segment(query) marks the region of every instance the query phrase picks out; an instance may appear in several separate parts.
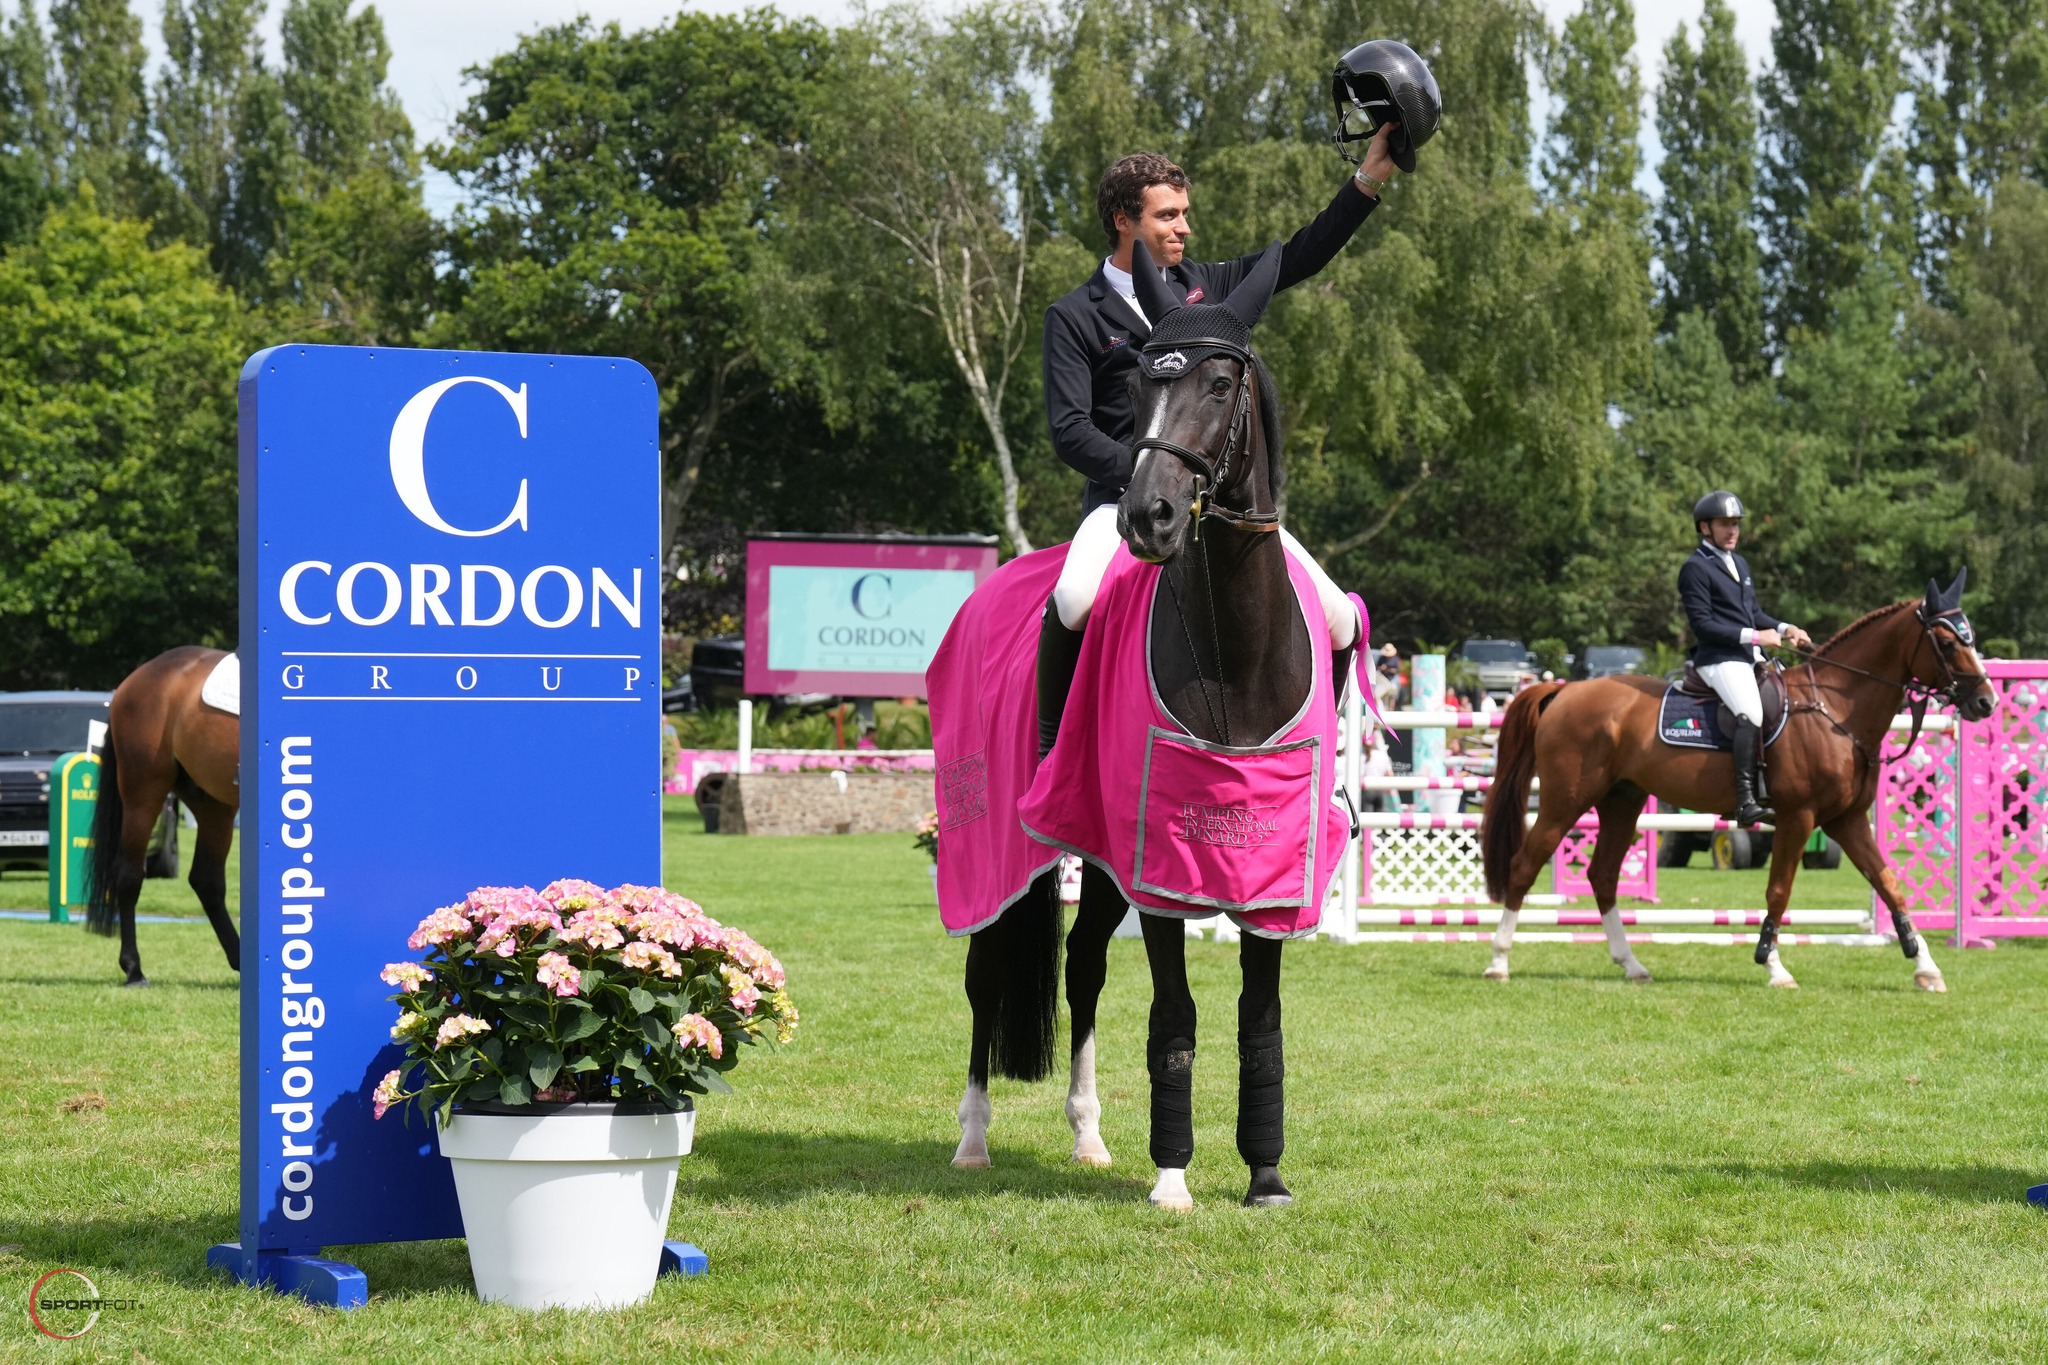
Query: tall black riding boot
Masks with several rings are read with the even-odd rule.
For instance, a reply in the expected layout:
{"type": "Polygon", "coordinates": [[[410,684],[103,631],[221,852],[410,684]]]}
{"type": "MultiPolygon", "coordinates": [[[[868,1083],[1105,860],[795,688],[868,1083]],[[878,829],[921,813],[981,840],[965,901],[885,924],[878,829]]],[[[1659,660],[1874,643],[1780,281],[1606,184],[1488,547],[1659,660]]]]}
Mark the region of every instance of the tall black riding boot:
{"type": "Polygon", "coordinates": [[[1738,717],[1733,738],[1733,753],[1735,769],[1736,808],[1729,818],[1737,824],[1748,825],[1769,819],[1772,813],[1760,805],[1757,796],[1757,776],[1761,745],[1761,728],[1745,719],[1738,717]]]}
{"type": "Polygon", "coordinates": [[[1292,1196],[1278,1175],[1277,1167],[1284,1150],[1284,1057],[1282,1033],[1278,1031],[1260,1034],[1240,1034],[1238,1042],[1240,1058],[1237,1146],[1251,1173],[1250,1184],[1244,1203],[1248,1207],[1284,1207],[1292,1202],[1292,1196]]]}
{"type": "Polygon", "coordinates": [[[1038,757],[1042,761],[1054,745],[1078,663],[1085,632],[1066,629],[1061,621],[1053,601],[1049,598],[1043,614],[1036,664],[1036,689],[1039,742],[1038,757]]]}

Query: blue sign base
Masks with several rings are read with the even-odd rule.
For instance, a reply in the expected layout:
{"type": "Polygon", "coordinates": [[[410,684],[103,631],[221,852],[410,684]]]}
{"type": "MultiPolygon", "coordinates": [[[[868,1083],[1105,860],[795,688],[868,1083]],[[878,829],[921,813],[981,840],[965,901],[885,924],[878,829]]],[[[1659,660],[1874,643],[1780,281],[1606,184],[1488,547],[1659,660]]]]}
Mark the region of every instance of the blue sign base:
{"type": "Polygon", "coordinates": [[[693,1277],[708,1274],[708,1255],[692,1243],[670,1240],[665,1240],[663,1246],[657,1278],[670,1275],[693,1277]]]}
{"type": "MultiPolygon", "coordinates": [[[[352,1265],[311,1256],[258,1253],[253,1278],[246,1274],[246,1261],[239,1241],[210,1246],[205,1260],[209,1269],[228,1272],[241,1281],[301,1297],[314,1304],[344,1309],[363,1306],[368,1300],[367,1280],[362,1271],[352,1265]]],[[[693,1244],[684,1241],[664,1240],[657,1278],[673,1275],[692,1277],[708,1274],[708,1254],[693,1244]]]]}
{"type": "Polygon", "coordinates": [[[2028,1202],[2038,1207],[2048,1207],[2048,1184],[2038,1184],[2028,1188],[2026,1196],[2028,1202]]]}
{"type": "Polygon", "coordinates": [[[210,1269],[226,1271],[245,1283],[271,1288],[277,1292],[296,1295],[316,1305],[347,1309],[364,1306],[368,1299],[367,1279],[361,1270],[351,1265],[314,1256],[258,1253],[252,1269],[238,1241],[213,1245],[207,1252],[206,1263],[210,1269]]]}

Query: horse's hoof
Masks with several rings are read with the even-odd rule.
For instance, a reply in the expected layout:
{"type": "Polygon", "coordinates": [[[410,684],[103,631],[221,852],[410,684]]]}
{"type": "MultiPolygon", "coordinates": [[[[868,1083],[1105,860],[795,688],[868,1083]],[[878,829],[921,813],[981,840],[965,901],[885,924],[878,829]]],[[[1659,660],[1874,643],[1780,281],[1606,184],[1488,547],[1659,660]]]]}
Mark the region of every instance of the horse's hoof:
{"type": "Polygon", "coordinates": [[[1506,981],[1510,979],[1509,969],[1504,966],[1489,966],[1482,974],[1483,979],[1501,981],[1506,981]]]}
{"type": "Polygon", "coordinates": [[[1772,989],[1795,990],[1799,988],[1797,980],[1789,976],[1771,979],[1768,984],[1772,989]]]}
{"type": "Polygon", "coordinates": [[[152,983],[145,977],[139,975],[121,983],[123,988],[149,987],[152,983]]]}
{"type": "Polygon", "coordinates": [[[956,1153],[951,1163],[954,1169],[963,1170],[971,1170],[990,1169],[992,1164],[987,1152],[971,1153],[965,1151],[956,1153]]]}
{"type": "Polygon", "coordinates": [[[1148,1201],[1153,1207],[1172,1212],[1190,1212],[1193,1207],[1192,1196],[1184,1191],[1164,1194],[1155,1191],[1148,1195],[1148,1201]]]}
{"type": "Polygon", "coordinates": [[[1098,1139],[1090,1144],[1077,1141],[1072,1157],[1073,1164],[1099,1168],[1109,1168],[1112,1164],[1112,1156],[1098,1139]]]}
{"type": "Polygon", "coordinates": [[[1278,1208],[1290,1206],[1294,1197],[1281,1180],[1275,1168],[1267,1167],[1253,1170],[1244,1206],[1250,1208],[1278,1208]]]}
{"type": "Polygon", "coordinates": [[[1923,991],[1933,993],[1947,993],[1947,987],[1945,981],[1941,975],[1937,974],[1915,974],[1913,979],[1916,987],[1923,991]]]}
{"type": "Polygon", "coordinates": [[[1629,971],[1625,973],[1628,982],[1639,985],[1653,983],[1654,977],[1645,969],[1640,969],[1633,971],[1629,971]]]}

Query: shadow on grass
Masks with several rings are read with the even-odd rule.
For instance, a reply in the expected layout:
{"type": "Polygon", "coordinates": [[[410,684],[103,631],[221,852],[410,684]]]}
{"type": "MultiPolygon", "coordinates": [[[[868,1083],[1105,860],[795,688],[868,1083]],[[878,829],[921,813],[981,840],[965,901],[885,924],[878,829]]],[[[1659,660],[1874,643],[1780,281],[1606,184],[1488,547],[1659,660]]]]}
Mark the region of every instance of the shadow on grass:
{"type": "Polygon", "coordinates": [[[1723,1163],[1705,1168],[1746,1183],[1765,1181],[1784,1185],[1859,1192],[1914,1191],[1942,1199],[1978,1203],[2024,1203],[2028,1187],[2045,1179],[2043,1172],[2023,1172],[2001,1167],[1905,1167],[1823,1161],[1786,1165],[1723,1163]]]}
{"type": "Polygon", "coordinates": [[[28,972],[0,973],[0,988],[11,986],[60,986],[123,991],[146,999],[152,990],[167,989],[215,991],[239,991],[239,979],[202,978],[196,979],[173,976],[149,977],[149,986],[130,990],[122,985],[123,975],[117,968],[111,966],[104,975],[63,975],[28,972]]]}
{"type": "MultiPolygon", "coordinates": [[[[199,1217],[156,1213],[123,1218],[51,1216],[40,1220],[0,1219],[0,1241],[18,1244],[17,1256],[35,1266],[74,1266],[120,1274],[147,1275],[194,1287],[225,1281],[204,1266],[208,1246],[238,1238],[237,1220],[232,1208],[199,1217]]],[[[119,1294],[117,1287],[101,1284],[103,1292],[119,1294]]]]}
{"type": "Polygon", "coordinates": [[[698,1202],[722,1201],[782,1205],[820,1194],[838,1193],[941,1200],[983,1199],[1007,1193],[1042,1198],[1068,1198],[1114,1203],[1144,1199],[1150,1181],[1118,1171],[1077,1166],[1069,1160],[1003,1144],[1000,1132],[992,1136],[992,1169],[963,1171],[951,1168],[954,1145],[949,1142],[722,1127],[699,1148],[709,1169],[690,1170],[691,1157],[684,1158],[685,1197],[698,1202]]]}

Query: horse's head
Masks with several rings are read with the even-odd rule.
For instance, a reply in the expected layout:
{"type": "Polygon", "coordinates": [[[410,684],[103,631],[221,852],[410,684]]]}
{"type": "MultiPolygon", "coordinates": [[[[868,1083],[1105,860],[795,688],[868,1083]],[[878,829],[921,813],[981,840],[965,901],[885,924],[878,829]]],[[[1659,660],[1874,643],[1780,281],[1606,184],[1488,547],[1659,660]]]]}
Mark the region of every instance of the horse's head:
{"type": "Polygon", "coordinates": [[[1159,275],[1141,241],[1134,244],[1132,272],[1140,306],[1153,324],[1132,383],[1136,438],[1132,479],[1118,506],[1118,529],[1134,556],[1157,564],[1172,559],[1187,543],[1201,517],[1210,516],[1253,530],[1277,527],[1273,404],[1263,369],[1250,348],[1250,333],[1272,296],[1278,277],[1280,247],[1272,245],[1223,304],[1183,305],[1159,275]]]}
{"type": "Polygon", "coordinates": [[[1989,716],[1999,698],[1975,649],[1975,633],[1960,605],[1967,577],[1966,567],[1944,591],[1933,578],[1915,612],[1923,637],[1913,653],[1910,666],[1916,680],[1935,688],[1936,695],[1946,697],[1965,720],[1981,720],[1989,716]]]}

